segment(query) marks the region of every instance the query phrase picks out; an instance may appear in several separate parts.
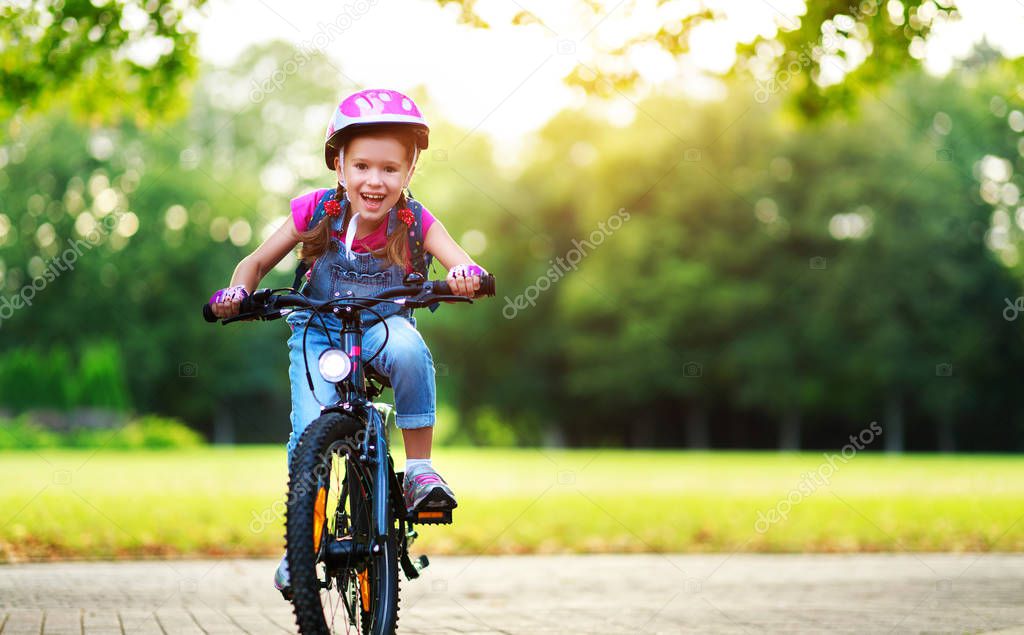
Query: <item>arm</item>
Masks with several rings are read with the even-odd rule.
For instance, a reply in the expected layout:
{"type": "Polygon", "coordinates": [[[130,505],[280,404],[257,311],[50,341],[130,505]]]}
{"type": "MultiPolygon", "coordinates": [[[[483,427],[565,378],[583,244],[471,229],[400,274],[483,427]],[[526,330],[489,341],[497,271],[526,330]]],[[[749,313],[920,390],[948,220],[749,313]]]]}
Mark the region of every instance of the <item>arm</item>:
{"type": "MultiPolygon", "coordinates": [[[[284,224],[277,230],[254,251],[239,262],[231,278],[230,287],[243,286],[248,294],[256,289],[263,277],[287,254],[293,250],[299,241],[299,234],[290,216],[284,224]]],[[[235,300],[219,302],[212,305],[213,312],[218,318],[230,317],[239,313],[240,299],[235,300]]]]}
{"type": "Polygon", "coordinates": [[[457,264],[476,264],[470,257],[454,240],[440,221],[434,220],[424,238],[424,249],[438,259],[445,268],[449,270],[457,264]]]}
{"type": "Polygon", "coordinates": [[[295,248],[299,241],[299,235],[290,216],[284,224],[279,228],[253,252],[241,260],[231,277],[231,286],[242,284],[250,294],[259,284],[263,277],[289,253],[295,248]]]}
{"type": "Polygon", "coordinates": [[[480,285],[479,275],[468,278],[453,277],[451,269],[457,265],[476,265],[473,260],[454,240],[440,221],[435,220],[424,237],[424,248],[442,263],[444,267],[449,270],[448,281],[452,291],[458,295],[472,296],[480,285]]]}

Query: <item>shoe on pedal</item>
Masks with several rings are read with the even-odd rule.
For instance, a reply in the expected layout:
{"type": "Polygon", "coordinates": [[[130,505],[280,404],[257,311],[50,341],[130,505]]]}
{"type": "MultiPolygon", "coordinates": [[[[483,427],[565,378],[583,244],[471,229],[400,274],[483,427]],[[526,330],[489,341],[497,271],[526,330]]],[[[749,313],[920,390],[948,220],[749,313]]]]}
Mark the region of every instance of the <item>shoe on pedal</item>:
{"type": "Polygon", "coordinates": [[[408,515],[412,521],[427,524],[439,523],[446,524],[451,522],[451,511],[458,506],[453,491],[439,474],[431,468],[423,468],[405,474],[403,483],[404,497],[408,515]]]}
{"type": "Polygon", "coordinates": [[[290,583],[290,575],[286,556],[284,556],[276,569],[274,579],[274,586],[282,595],[285,599],[290,601],[292,597],[292,591],[290,583]]]}

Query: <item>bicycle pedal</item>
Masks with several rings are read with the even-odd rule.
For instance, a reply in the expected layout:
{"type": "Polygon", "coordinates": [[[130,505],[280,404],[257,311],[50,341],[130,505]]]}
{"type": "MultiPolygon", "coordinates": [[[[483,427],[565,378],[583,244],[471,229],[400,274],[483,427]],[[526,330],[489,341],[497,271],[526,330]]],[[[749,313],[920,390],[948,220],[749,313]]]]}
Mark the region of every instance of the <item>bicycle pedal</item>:
{"type": "Polygon", "coordinates": [[[452,509],[439,511],[431,510],[420,510],[411,512],[409,516],[409,522],[417,524],[452,524],[452,509]]]}
{"type": "Polygon", "coordinates": [[[400,564],[402,569],[405,574],[407,579],[411,581],[420,577],[422,570],[429,566],[429,560],[426,555],[421,555],[414,561],[410,559],[406,551],[400,559],[400,564]]]}
{"type": "Polygon", "coordinates": [[[414,566],[418,572],[422,572],[422,570],[428,567],[430,563],[428,558],[425,554],[419,556],[416,561],[413,562],[414,566]]]}

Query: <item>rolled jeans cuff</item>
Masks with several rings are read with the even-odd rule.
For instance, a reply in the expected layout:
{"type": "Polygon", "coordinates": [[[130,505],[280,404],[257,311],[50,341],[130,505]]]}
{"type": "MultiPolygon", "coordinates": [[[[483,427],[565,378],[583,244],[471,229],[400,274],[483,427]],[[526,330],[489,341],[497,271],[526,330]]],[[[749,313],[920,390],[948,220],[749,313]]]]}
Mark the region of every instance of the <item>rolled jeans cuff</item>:
{"type": "Polygon", "coordinates": [[[399,413],[396,417],[396,423],[399,429],[415,429],[435,426],[435,413],[431,412],[432,413],[405,415],[399,413]]]}

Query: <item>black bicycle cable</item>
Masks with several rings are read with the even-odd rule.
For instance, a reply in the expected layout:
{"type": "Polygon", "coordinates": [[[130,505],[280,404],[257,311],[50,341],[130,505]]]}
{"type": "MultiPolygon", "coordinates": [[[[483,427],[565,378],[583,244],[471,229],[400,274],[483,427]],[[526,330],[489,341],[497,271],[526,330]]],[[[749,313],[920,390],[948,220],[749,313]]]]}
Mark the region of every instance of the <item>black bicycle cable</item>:
{"type": "MultiPolygon", "coordinates": [[[[314,399],[320,407],[328,407],[328,404],[321,402],[315,392],[306,352],[308,332],[314,316],[318,318],[328,339],[328,347],[334,347],[329,328],[323,318],[322,312],[317,310],[310,310],[311,314],[304,324],[302,347],[305,373],[307,384],[314,399]]],[[[381,353],[388,343],[390,335],[390,329],[384,317],[373,309],[365,305],[353,304],[363,310],[375,315],[384,326],[385,330],[384,340],[375,353],[364,363],[369,364],[381,353]]],[[[329,301],[320,305],[320,308],[328,307],[336,303],[342,303],[351,304],[352,300],[376,301],[398,303],[392,300],[382,300],[378,298],[356,297],[348,297],[329,301]]]]}

